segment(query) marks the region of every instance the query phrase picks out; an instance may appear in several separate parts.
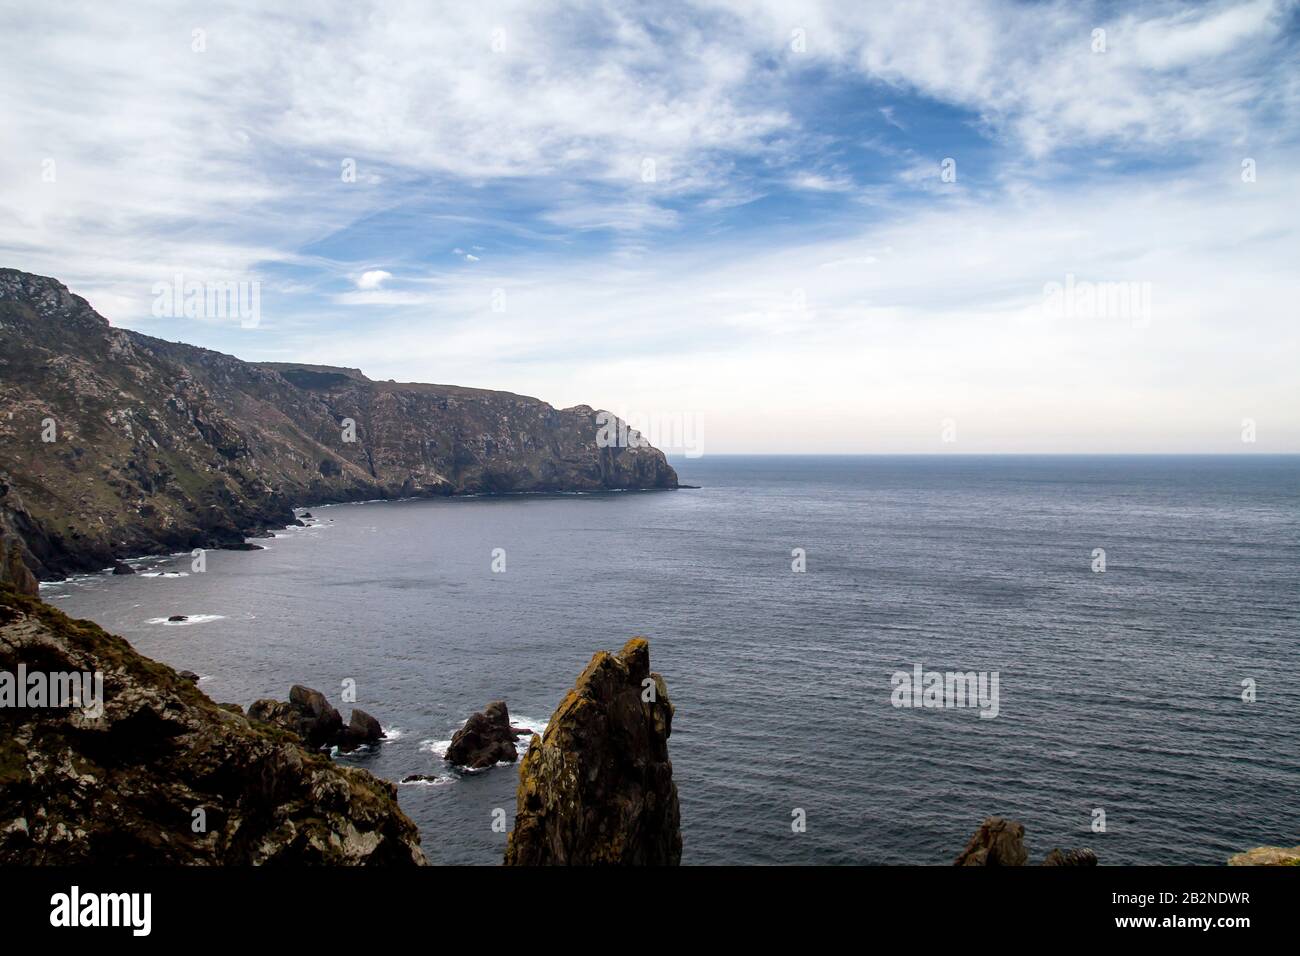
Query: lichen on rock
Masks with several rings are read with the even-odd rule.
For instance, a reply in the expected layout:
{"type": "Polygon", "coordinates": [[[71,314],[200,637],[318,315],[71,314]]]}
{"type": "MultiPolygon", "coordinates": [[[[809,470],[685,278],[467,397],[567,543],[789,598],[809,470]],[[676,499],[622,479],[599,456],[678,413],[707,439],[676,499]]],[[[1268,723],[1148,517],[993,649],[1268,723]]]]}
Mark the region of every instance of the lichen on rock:
{"type": "Polygon", "coordinates": [[[574,864],[677,865],[682,847],[678,798],[667,747],[674,711],[663,677],[650,671],[648,642],[634,637],[617,655],[603,651],[596,654],[556,710],[543,736],[534,736],[521,765],[515,826],[509,838],[505,859],[508,865],[574,864]]]}

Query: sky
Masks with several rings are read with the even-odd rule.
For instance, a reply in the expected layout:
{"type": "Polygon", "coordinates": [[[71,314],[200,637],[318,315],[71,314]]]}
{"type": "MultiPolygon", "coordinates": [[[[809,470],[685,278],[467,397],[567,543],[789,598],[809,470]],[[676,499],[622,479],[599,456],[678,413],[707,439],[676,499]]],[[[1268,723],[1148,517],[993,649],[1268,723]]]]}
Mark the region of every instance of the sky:
{"type": "Polygon", "coordinates": [[[671,453],[1300,453],[1300,10],[1287,0],[1204,3],[816,2],[348,2],[283,5],[136,3],[18,2],[0,6],[0,264],[59,278],[117,326],[259,360],[357,366],[373,378],[495,388],[623,414],[671,453]],[[248,313],[177,309],[171,289],[216,289],[241,282],[248,313]]]}

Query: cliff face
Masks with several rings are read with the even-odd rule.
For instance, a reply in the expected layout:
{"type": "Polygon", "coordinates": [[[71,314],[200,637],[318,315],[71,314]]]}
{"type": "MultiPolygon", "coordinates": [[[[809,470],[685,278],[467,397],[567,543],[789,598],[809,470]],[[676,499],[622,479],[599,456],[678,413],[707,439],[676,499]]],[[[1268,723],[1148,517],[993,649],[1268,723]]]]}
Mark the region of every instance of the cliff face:
{"type": "Polygon", "coordinates": [[[0,581],[30,587],[7,556],[16,554],[39,579],[106,567],[117,557],[236,543],[247,533],[292,522],[291,507],[334,501],[494,492],[674,488],[678,479],[661,452],[651,447],[598,448],[598,412],[584,405],[559,410],[541,401],[509,393],[447,386],[373,382],[356,370],[301,365],[251,364],[223,354],[113,328],[83,300],[52,279],[0,268],[0,581]]]}
{"type": "Polygon", "coordinates": [[[598,652],[554,713],[542,737],[534,736],[520,768],[516,819],[504,859],[507,865],[575,864],[678,865],[682,849],[678,798],[667,747],[674,710],[662,677],[650,671],[648,642],[634,637],[618,655],[598,652]]]}
{"type": "MultiPolygon", "coordinates": [[[[417,828],[398,808],[395,787],[359,770],[334,766],[327,758],[306,752],[295,738],[217,705],[172,669],[138,655],[126,642],[85,621],[74,621],[36,600],[0,588],[0,676],[39,673],[102,672],[103,694],[83,693],[82,704],[102,701],[102,714],[53,705],[53,697],[0,707],[0,864],[424,864],[417,828]]],[[[15,693],[10,682],[0,693],[15,693]]]]}

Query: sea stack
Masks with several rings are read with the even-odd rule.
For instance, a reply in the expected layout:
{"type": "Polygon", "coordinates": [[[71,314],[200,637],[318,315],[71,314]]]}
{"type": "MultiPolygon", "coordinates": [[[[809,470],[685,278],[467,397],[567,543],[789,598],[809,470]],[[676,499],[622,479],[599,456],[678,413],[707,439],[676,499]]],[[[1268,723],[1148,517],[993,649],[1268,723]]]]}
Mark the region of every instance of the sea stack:
{"type": "Polygon", "coordinates": [[[674,710],[662,677],[650,671],[648,642],[640,637],[631,639],[619,653],[597,652],[552,716],[543,737],[534,736],[521,765],[515,825],[507,843],[506,865],[679,865],[682,844],[678,798],[667,747],[674,710]]]}

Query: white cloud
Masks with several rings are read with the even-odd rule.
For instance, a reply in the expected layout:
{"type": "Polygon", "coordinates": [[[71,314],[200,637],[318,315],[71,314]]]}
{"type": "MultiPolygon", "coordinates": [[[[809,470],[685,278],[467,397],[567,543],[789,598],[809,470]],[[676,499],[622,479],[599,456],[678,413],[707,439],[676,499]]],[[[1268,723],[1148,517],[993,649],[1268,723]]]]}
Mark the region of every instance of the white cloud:
{"type": "Polygon", "coordinates": [[[361,290],[372,290],[377,289],[387,280],[392,278],[392,273],[382,270],[370,270],[361,274],[356,281],[357,288],[361,290]]]}

